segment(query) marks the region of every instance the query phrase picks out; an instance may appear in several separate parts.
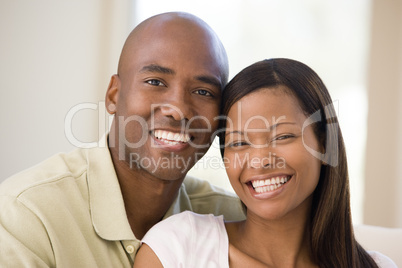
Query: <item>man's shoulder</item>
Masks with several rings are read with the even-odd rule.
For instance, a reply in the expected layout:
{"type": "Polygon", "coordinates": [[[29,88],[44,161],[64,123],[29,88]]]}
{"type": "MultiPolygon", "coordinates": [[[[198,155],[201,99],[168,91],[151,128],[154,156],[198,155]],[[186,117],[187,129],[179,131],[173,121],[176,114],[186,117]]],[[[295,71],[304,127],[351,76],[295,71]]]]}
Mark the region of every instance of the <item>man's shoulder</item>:
{"type": "Polygon", "coordinates": [[[207,181],[202,179],[187,175],[183,183],[186,191],[190,199],[201,198],[203,198],[211,196],[222,197],[226,197],[230,199],[238,199],[237,195],[234,193],[230,191],[214,185],[207,181]]]}
{"type": "Polygon", "coordinates": [[[187,176],[183,183],[185,191],[191,204],[191,210],[197,213],[202,214],[224,215],[225,220],[232,221],[244,220],[245,216],[243,208],[240,200],[235,193],[229,191],[213,185],[208,182],[191,176],[187,176]]]}
{"type": "Polygon", "coordinates": [[[60,153],[56,154],[36,165],[20,172],[8,178],[0,184],[0,195],[15,196],[15,197],[30,189],[51,184],[64,178],[71,177],[78,177],[86,171],[86,161],[85,150],[81,149],[76,149],[68,153],[60,153]]]}

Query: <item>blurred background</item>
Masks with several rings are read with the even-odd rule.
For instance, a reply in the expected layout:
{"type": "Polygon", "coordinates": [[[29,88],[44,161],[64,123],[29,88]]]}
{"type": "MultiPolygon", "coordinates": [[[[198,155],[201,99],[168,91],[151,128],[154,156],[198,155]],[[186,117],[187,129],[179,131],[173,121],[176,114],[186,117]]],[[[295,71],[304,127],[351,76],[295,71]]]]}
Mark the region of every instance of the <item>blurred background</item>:
{"type": "MultiPolygon", "coordinates": [[[[346,144],[350,175],[353,219],[355,224],[367,224],[402,228],[402,8],[402,0],[345,0],[331,1],[309,0],[211,0],[197,1],[175,0],[126,0],[116,1],[100,0],[72,1],[50,0],[0,0],[0,88],[1,92],[0,105],[0,181],[61,151],[69,151],[78,146],[94,146],[107,130],[110,120],[104,109],[104,97],[111,75],[116,72],[120,52],[127,35],[139,22],[155,14],[170,11],[186,11],[201,17],[217,32],[227,50],[230,63],[230,78],[246,66],[264,58],[283,57],[299,60],[313,68],[325,82],[334,100],[346,144]]],[[[225,174],[216,143],[189,173],[210,180],[213,184],[232,190],[225,174]]]]}

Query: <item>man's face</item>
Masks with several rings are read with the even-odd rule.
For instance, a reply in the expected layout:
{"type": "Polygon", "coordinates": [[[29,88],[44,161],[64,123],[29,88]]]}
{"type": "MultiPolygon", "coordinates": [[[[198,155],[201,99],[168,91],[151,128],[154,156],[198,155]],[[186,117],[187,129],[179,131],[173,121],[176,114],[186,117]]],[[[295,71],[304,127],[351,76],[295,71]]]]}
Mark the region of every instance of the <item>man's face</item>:
{"type": "Polygon", "coordinates": [[[171,180],[182,178],[193,165],[208,149],[213,139],[213,135],[217,128],[218,122],[217,118],[223,81],[220,65],[216,58],[216,50],[201,33],[188,30],[167,31],[161,27],[155,27],[141,33],[141,42],[136,41],[129,56],[129,60],[124,72],[117,77],[120,85],[117,93],[114,125],[119,137],[118,144],[113,145],[119,148],[119,158],[129,164],[131,169],[137,169],[147,172],[160,179],[171,180]]]}

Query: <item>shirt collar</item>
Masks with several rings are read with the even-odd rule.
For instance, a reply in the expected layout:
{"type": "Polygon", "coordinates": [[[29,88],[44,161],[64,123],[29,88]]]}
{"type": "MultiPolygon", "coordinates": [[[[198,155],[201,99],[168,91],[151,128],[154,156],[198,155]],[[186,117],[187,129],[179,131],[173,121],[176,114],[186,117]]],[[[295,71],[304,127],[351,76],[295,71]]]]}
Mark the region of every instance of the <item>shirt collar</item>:
{"type": "MultiPolygon", "coordinates": [[[[88,149],[86,154],[88,166],[87,174],[89,193],[89,201],[93,226],[97,234],[104,239],[112,241],[125,240],[137,240],[134,235],[129,224],[120,187],[108,147],[98,147],[96,148],[88,149]]],[[[182,184],[179,190],[178,195],[173,203],[168,210],[163,219],[186,210],[192,210],[192,206],[184,184],[182,184]]]]}
{"type": "Polygon", "coordinates": [[[190,199],[185,188],[185,184],[183,183],[180,188],[178,194],[178,195],[175,200],[170,207],[163,218],[164,219],[165,219],[170,216],[187,210],[192,211],[192,207],[191,204],[190,199]]]}
{"type": "Polygon", "coordinates": [[[89,201],[93,226],[98,235],[104,239],[113,241],[120,240],[134,240],[135,238],[128,221],[125,209],[123,198],[108,147],[98,147],[98,148],[87,149],[87,157],[88,167],[87,174],[89,193],[89,201]]]}

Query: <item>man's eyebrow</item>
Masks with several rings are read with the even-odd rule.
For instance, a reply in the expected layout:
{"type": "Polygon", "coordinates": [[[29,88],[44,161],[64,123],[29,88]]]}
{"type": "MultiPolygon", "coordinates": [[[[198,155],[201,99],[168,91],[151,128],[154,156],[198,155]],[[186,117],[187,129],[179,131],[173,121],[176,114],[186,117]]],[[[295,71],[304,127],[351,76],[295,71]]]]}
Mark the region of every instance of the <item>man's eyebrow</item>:
{"type": "Polygon", "coordinates": [[[202,75],[196,77],[196,80],[206,83],[219,88],[220,89],[224,88],[223,87],[221,82],[216,78],[212,76],[202,75]]]}
{"type": "Polygon", "coordinates": [[[143,66],[140,71],[141,72],[153,72],[165,74],[175,74],[174,70],[173,70],[169,68],[165,67],[155,64],[151,64],[149,65],[143,66]]]}

